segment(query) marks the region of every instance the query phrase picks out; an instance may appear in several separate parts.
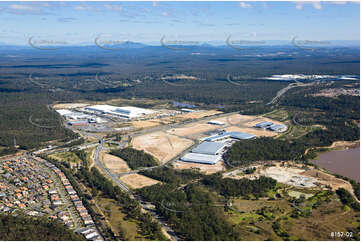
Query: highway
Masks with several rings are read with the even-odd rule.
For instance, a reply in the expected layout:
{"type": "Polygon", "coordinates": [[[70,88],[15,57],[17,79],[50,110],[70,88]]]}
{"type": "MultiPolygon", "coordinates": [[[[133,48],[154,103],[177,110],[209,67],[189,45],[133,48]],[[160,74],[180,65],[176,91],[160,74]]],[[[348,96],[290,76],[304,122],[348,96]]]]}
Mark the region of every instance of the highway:
{"type": "Polygon", "coordinates": [[[296,80],[294,81],[296,82],[290,84],[284,88],[278,91],[276,95],[271,101],[266,104],[267,105],[275,104],[280,98],[283,95],[289,90],[296,87],[301,87],[317,85],[321,82],[318,81],[316,81],[309,83],[303,83],[296,80]]]}

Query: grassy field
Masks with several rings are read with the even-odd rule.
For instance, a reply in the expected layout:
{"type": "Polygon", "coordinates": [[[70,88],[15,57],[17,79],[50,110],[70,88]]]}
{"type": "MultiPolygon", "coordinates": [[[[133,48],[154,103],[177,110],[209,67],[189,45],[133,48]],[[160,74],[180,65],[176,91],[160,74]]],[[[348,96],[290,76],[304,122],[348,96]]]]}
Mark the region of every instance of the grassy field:
{"type": "Polygon", "coordinates": [[[49,157],[50,157],[59,161],[60,161],[70,164],[68,165],[79,164],[82,162],[76,154],[72,152],[64,152],[62,153],[58,153],[49,155],[49,157]]]}
{"type": "Polygon", "coordinates": [[[274,200],[261,198],[258,200],[232,199],[233,210],[225,211],[227,218],[240,232],[243,240],[334,240],[341,240],[347,238],[331,238],[331,232],[348,232],[353,231],[353,237],[347,239],[356,241],[359,236],[359,212],[345,206],[339,201],[338,196],[334,193],[326,191],[312,191],[305,189],[291,189],[291,187],[279,188],[278,192],[282,195],[281,199],[274,200]],[[295,206],[294,200],[295,198],[288,195],[290,193],[296,195],[307,194],[306,198],[295,206]]]}
{"type": "Polygon", "coordinates": [[[289,118],[289,114],[287,110],[282,109],[278,109],[273,111],[269,113],[268,113],[265,115],[264,116],[275,120],[282,121],[282,122],[288,120],[289,118]]]}
{"type": "MultiPolygon", "coordinates": [[[[334,239],[339,240],[346,239],[346,237],[334,238],[331,237],[331,232],[348,232],[354,229],[359,230],[359,213],[351,209],[345,209],[343,205],[337,199],[336,195],[333,195],[330,202],[325,202],[320,206],[312,210],[312,215],[307,217],[301,217],[297,218],[287,217],[287,219],[281,221],[281,227],[291,235],[298,239],[305,240],[332,240],[334,239]]],[[[360,236],[353,233],[353,237],[348,239],[356,240],[360,236]]]]}
{"type": "Polygon", "coordinates": [[[145,240],[145,238],[141,236],[138,232],[138,227],[136,222],[126,218],[126,216],[120,209],[115,200],[107,198],[99,197],[97,197],[97,202],[100,208],[104,214],[107,220],[111,225],[112,229],[115,234],[124,233],[126,240],[145,240]]]}

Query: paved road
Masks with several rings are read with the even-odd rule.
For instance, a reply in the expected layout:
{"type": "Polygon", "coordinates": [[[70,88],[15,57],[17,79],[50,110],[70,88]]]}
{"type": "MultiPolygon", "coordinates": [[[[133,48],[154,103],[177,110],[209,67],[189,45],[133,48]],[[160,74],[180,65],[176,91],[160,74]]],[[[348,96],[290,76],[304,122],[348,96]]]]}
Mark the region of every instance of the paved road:
{"type": "MultiPolygon", "coordinates": [[[[93,133],[84,132],[80,131],[84,136],[90,136],[99,140],[99,143],[91,143],[86,145],[97,146],[96,151],[94,156],[94,160],[97,166],[116,184],[124,191],[128,193],[131,197],[139,202],[143,209],[151,213],[154,217],[157,220],[170,236],[174,240],[180,240],[180,238],[176,236],[174,231],[168,226],[165,220],[164,220],[158,215],[154,211],[150,211],[145,204],[139,196],[134,196],[128,187],[118,179],[118,175],[114,174],[101,163],[99,159],[100,152],[104,149],[104,144],[106,140],[93,133]]],[[[195,120],[197,121],[192,120],[174,124],[164,125],[142,130],[133,132],[127,135],[132,138],[148,133],[159,131],[164,131],[184,126],[185,125],[202,121],[228,116],[239,113],[240,112],[231,112],[233,113],[218,114],[195,120]]],[[[169,161],[159,166],[152,167],[141,169],[152,169],[160,167],[165,166],[178,159],[199,144],[199,140],[193,138],[194,144],[182,152],[169,161]]],[[[69,148],[63,148],[53,147],[45,151],[45,153],[63,152],[71,149],[69,148]]],[[[110,143],[117,143],[119,147],[124,147],[128,140],[120,142],[116,142],[110,139],[109,138],[110,143]]],[[[133,171],[124,174],[138,173],[141,170],[133,171]]],[[[84,144],[77,146],[71,148],[80,148],[85,146],[84,144]]]]}
{"type": "Polygon", "coordinates": [[[311,86],[319,84],[321,82],[317,81],[309,83],[303,83],[295,80],[296,82],[290,84],[284,88],[278,91],[276,95],[270,102],[265,105],[269,105],[274,104],[279,100],[279,98],[283,95],[289,90],[295,87],[300,87],[311,86]]]}
{"type": "MultiPolygon", "coordinates": [[[[146,206],[139,196],[134,196],[127,186],[118,179],[117,175],[116,175],[111,172],[100,162],[99,157],[100,153],[104,147],[103,148],[104,143],[104,139],[101,139],[97,148],[95,154],[94,160],[97,166],[112,180],[118,185],[121,189],[129,194],[131,198],[136,200],[139,202],[143,209],[150,212],[147,208],[146,206]]],[[[179,240],[179,238],[177,237],[172,229],[166,225],[166,223],[158,218],[157,217],[159,216],[155,217],[154,217],[161,225],[172,239],[173,240],[179,240]]],[[[155,214],[156,216],[155,212],[153,215],[155,214]]]]}
{"type": "Polygon", "coordinates": [[[104,147],[104,141],[105,140],[101,139],[99,144],[96,149],[94,160],[96,164],[102,171],[106,173],[107,176],[125,191],[129,194],[129,190],[127,186],[119,180],[117,176],[109,171],[100,161],[99,158],[100,153],[104,147]]]}

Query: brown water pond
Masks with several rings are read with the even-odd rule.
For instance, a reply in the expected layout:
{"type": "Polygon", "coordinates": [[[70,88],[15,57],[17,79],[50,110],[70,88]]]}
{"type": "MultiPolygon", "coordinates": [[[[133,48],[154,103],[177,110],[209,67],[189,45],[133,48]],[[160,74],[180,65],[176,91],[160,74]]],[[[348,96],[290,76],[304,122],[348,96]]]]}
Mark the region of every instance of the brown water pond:
{"type": "Polygon", "coordinates": [[[353,179],[359,182],[360,180],[360,147],[355,148],[351,148],[343,150],[335,150],[319,154],[317,160],[314,160],[313,163],[333,173],[342,175],[349,178],[353,179]]]}

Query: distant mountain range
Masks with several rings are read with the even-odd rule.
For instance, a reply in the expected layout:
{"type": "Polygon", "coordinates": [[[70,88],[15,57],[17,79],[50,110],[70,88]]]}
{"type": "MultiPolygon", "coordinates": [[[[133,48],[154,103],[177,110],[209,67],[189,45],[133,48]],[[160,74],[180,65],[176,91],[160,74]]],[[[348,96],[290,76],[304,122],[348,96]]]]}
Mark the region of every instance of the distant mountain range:
{"type": "MultiPolygon", "coordinates": [[[[162,46],[161,42],[154,41],[145,43],[129,41],[124,42],[119,44],[114,45],[106,44],[101,44],[101,46],[112,48],[141,48],[149,46],[162,46]]],[[[260,43],[250,44],[252,43],[240,45],[234,44],[236,46],[261,46],[292,45],[292,40],[264,40],[260,43]]],[[[329,43],[321,45],[325,47],[342,46],[347,46],[360,47],[360,41],[354,40],[330,40],[324,41],[329,43]]],[[[199,44],[192,45],[194,46],[208,48],[213,47],[227,47],[226,41],[220,41],[222,40],[217,41],[201,42],[200,40],[199,44]]],[[[65,46],[93,46],[97,44],[94,42],[80,42],[82,43],[77,43],[62,45],[50,45],[53,47],[60,46],[64,47],[65,46]]],[[[23,44],[13,44],[4,42],[0,42],[0,46],[29,46],[29,43],[23,44]]],[[[192,46],[187,44],[183,45],[177,44],[178,45],[172,44],[167,44],[170,46],[192,46]]],[[[45,47],[48,45],[43,45],[41,46],[45,47]]],[[[308,45],[312,47],[312,44],[308,45]]],[[[314,44],[316,46],[320,45],[314,44]]]]}

